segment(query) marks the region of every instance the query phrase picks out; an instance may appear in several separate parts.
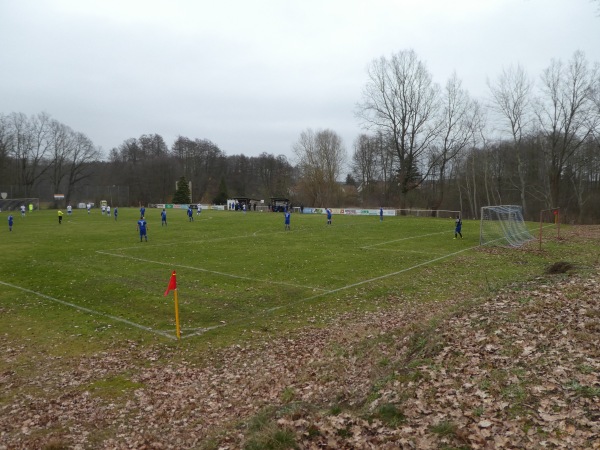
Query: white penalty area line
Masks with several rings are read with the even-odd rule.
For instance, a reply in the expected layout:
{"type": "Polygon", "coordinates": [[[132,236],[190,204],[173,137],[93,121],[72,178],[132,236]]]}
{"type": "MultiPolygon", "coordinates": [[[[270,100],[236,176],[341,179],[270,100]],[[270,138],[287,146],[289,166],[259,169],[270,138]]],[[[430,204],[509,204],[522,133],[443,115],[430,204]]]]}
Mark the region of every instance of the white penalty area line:
{"type": "Polygon", "coordinates": [[[426,251],[408,250],[401,248],[367,248],[363,250],[369,250],[381,252],[388,252],[406,254],[415,254],[422,255],[435,256],[436,254],[430,251],[426,251]]]}
{"type": "Polygon", "coordinates": [[[476,245],[429,260],[401,270],[362,281],[311,296],[283,305],[265,310],[265,312],[270,312],[317,298],[338,292],[374,282],[377,281],[395,276],[412,270],[459,254],[468,251],[481,247],[476,245]]]}
{"type": "Polygon", "coordinates": [[[165,266],[186,269],[208,273],[230,278],[245,280],[268,284],[285,286],[304,289],[311,289],[314,291],[320,291],[327,292],[327,290],[320,288],[303,285],[259,279],[221,272],[197,267],[152,260],[125,255],[117,254],[104,251],[96,251],[96,253],[116,257],[165,266]]]}
{"type": "Polygon", "coordinates": [[[376,247],[385,245],[396,242],[424,237],[442,234],[449,233],[447,234],[452,234],[450,231],[446,230],[444,231],[431,233],[413,236],[406,237],[375,244],[366,246],[359,247],[362,249],[370,249],[376,247]]]}
{"type": "Polygon", "coordinates": [[[25,292],[29,293],[53,302],[57,303],[91,314],[107,318],[114,321],[123,323],[130,326],[158,335],[174,340],[176,340],[176,336],[164,331],[156,330],[151,328],[128,320],[123,318],[100,312],[52,297],[39,292],[38,292],[9,283],[0,281],[0,284],[25,292]]]}

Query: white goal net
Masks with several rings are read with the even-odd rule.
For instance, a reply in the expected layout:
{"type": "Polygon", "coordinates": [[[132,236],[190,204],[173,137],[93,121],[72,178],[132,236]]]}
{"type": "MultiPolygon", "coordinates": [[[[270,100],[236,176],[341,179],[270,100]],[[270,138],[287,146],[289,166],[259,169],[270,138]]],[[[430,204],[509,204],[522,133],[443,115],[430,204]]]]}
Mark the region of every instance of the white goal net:
{"type": "Polygon", "coordinates": [[[0,198],[0,211],[19,211],[21,206],[25,206],[27,213],[30,209],[30,204],[32,210],[39,210],[39,198],[14,198],[10,199],[6,198],[0,198]]]}
{"type": "Polygon", "coordinates": [[[494,245],[516,247],[520,246],[534,238],[527,228],[522,216],[522,208],[517,205],[499,205],[497,206],[487,206],[481,208],[480,241],[480,245],[494,245]]]}

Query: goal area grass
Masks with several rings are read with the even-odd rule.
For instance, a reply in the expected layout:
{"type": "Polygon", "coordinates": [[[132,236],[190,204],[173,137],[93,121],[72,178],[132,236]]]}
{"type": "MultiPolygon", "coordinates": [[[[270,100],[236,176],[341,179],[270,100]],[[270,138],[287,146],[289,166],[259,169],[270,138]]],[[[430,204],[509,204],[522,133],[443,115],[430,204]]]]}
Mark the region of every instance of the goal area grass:
{"type": "Polygon", "coordinates": [[[450,296],[473,296],[540,273],[551,262],[569,257],[574,263],[587,264],[577,247],[550,240],[542,251],[505,249],[483,250],[479,248],[479,221],[463,221],[463,239],[454,239],[454,219],[400,216],[388,217],[334,215],[332,225],[326,225],[326,215],[292,213],[290,232],[285,230],[283,213],[218,211],[205,210],[190,223],[185,210],[168,210],[167,226],[161,226],[160,209],[147,209],[148,242],[141,242],[136,226],[140,211],[132,208],[119,208],[118,220],[101,214],[100,209],[76,210],[58,223],[57,211],[35,211],[23,217],[14,213],[13,232],[8,232],[6,212],[0,213],[2,242],[0,273],[0,322],[5,346],[21,346],[24,358],[36,352],[79,355],[132,341],[203,347],[230,344],[256,336],[260,338],[307,325],[320,326],[338,314],[392,307],[394,302],[442,302],[450,296]],[[176,342],[173,295],[164,296],[172,270],[176,270],[182,342],[176,342]]]}

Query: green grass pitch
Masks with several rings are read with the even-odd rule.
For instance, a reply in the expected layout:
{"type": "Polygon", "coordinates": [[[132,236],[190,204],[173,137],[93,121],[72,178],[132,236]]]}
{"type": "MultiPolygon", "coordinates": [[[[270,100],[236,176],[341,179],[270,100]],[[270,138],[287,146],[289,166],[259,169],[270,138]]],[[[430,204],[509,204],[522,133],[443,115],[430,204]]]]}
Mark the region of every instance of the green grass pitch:
{"type": "Polygon", "coordinates": [[[44,347],[46,340],[97,342],[99,347],[115,339],[136,339],[173,340],[175,336],[172,294],[163,297],[172,270],[177,271],[182,337],[194,340],[225,338],[232,340],[245,331],[299,326],[343,311],[378,307],[377,298],[392,295],[402,301],[438,301],[455,291],[461,295],[474,293],[510,278],[525,277],[540,270],[548,255],[528,254],[526,264],[519,263],[520,252],[507,250],[495,255],[477,251],[479,222],[465,220],[463,227],[464,239],[453,240],[454,223],[452,219],[386,217],[382,223],[376,216],[334,216],[332,225],[328,226],[324,215],[292,214],[291,231],[285,231],[283,213],[237,212],[205,210],[190,223],[184,210],[168,210],[168,227],[161,226],[160,209],[146,209],[149,242],[140,242],[136,227],[139,210],[120,207],[118,220],[102,215],[97,208],[89,215],[83,210],[76,210],[59,225],[56,211],[35,211],[24,218],[17,212],[13,214],[15,222],[12,233],[7,230],[7,212],[0,212],[2,244],[0,275],[0,325],[8,337],[27,339],[44,347]]]}

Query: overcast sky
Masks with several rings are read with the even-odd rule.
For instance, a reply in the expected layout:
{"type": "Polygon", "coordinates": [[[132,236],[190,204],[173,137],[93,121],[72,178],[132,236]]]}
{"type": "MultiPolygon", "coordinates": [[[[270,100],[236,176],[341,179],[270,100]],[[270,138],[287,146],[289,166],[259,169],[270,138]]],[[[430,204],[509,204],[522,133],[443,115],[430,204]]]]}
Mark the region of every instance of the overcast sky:
{"type": "Polygon", "coordinates": [[[474,97],[483,100],[487,95],[486,79],[495,80],[504,68],[520,63],[532,77],[538,77],[553,58],[568,61],[576,50],[582,50],[590,62],[600,62],[600,1],[579,0],[175,0],[0,0],[0,113],[22,112],[28,115],[43,112],[87,136],[106,153],[126,139],[152,133],[161,134],[169,147],[178,136],[211,140],[228,155],[241,154],[256,156],[263,152],[292,157],[292,147],[304,129],[331,129],[341,136],[350,155],[355,138],[363,131],[354,113],[367,80],[366,68],[373,59],[411,48],[427,66],[436,82],[443,85],[454,70],[474,97]]]}

